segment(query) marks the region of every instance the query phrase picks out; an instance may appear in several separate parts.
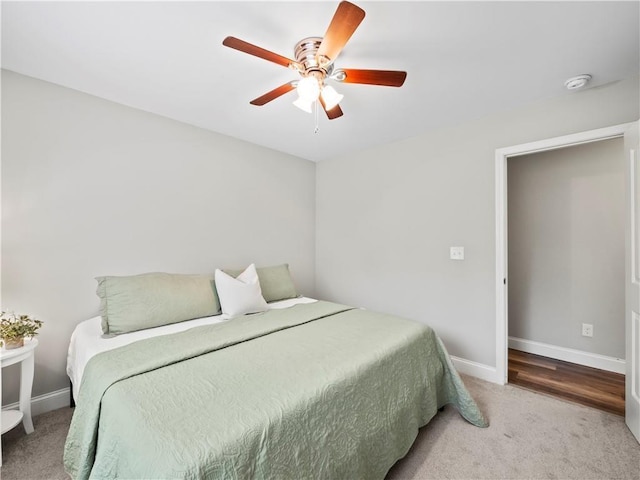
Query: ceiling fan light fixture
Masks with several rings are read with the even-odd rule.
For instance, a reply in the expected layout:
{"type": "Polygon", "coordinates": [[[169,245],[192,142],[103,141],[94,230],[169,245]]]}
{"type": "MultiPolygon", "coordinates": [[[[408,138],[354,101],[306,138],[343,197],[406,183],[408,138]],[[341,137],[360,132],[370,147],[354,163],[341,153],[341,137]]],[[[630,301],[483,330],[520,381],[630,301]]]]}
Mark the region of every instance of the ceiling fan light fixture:
{"type": "Polygon", "coordinates": [[[337,105],[341,102],[344,97],[344,95],[338,93],[333,87],[329,86],[324,86],[321,92],[322,99],[324,103],[327,110],[331,110],[337,105]]]}
{"type": "Polygon", "coordinates": [[[312,113],[312,106],[314,101],[308,101],[304,99],[301,96],[292,103],[297,107],[305,112],[310,113],[312,113]]]}
{"type": "Polygon", "coordinates": [[[311,103],[317,99],[320,93],[320,86],[317,78],[312,75],[308,75],[310,76],[303,77],[298,83],[297,87],[296,87],[300,100],[303,100],[308,103],[311,103]]]}

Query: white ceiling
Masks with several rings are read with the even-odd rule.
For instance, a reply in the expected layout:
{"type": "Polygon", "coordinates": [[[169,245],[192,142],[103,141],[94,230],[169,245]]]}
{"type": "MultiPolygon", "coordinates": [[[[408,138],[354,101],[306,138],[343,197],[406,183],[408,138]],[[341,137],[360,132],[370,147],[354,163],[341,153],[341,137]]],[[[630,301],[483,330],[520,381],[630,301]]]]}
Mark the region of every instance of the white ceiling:
{"type": "Polygon", "coordinates": [[[251,106],[249,101],[296,77],[294,71],[223,46],[221,42],[229,34],[292,59],[294,43],[306,36],[323,36],[338,4],[334,2],[2,2],[2,67],[7,69],[315,161],[388,142],[550,97],[580,94],[564,90],[563,83],[570,76],[590,72],[593,87],[639,74],[639,2],[362,2],[354,1],[367,12],[364,20],[336,61],[337,67],[405,70],[409,73],[403,88],[347,84],[333,84],[345,97],[341,104],[345,116],[331,121],[321,115],[318,134],[314,134],[314,117],[293,107],[294,91],[262,107],[251,106]]]}

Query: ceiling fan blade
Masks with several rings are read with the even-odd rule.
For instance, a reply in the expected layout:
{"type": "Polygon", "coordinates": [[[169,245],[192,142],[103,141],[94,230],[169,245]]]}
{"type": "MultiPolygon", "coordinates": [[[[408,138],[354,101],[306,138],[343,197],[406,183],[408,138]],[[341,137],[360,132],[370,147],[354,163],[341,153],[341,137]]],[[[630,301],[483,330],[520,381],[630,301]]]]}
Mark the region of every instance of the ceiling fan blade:
{"type": "Polygon", "coordinates": [[[282,85],[255,99],[250,102],[252,105],[261,106],[295,89],[295,87],[291,82],[282,85]]]}
{"type": "Polygon", "coordinates": [[[343,111],[339,105],[337,105],[330,110],[327,110],[325,104],[324,100],[320,96],[318,99],[320,102],[329,120],[332,120],[340,117],[343,115],[343,111]]]}
{"type": "Polygon", "coordinates": [[[222,43],[226,46],[272,62],[283,66],[288,67],[292,65],[296,68],[298,68],[299,64],[293,60],[267,50],[234,37],[229,36],[224,39],[222,43]]]}
{"type": "Polygon", "coordinates": [[[359,25],[365,17],[365,12],[359,7],[347,1],[342,1],[339,5],[324,36],[317,53],[318,61],[322,64],[326,65],[334,61],[359,25]]]}
{"type": "Polygon", "coordinates": [[[346,75],[344,79],[340,80],[340,76],[335,80],[345,83],[368,84],[373,85],[399,87],[403,85],[407,75],[407,73],[403,71],[377,70],[347,69],[340,69],[346,75]]]}

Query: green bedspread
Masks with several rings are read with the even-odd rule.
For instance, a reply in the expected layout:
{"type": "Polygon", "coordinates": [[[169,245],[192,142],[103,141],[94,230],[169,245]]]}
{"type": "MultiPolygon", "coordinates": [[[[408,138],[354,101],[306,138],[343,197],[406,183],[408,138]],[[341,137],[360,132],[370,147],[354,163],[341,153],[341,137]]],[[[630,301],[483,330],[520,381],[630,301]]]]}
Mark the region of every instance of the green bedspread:
{"type": "Polygon", "coordinates": [[[96,355],[86,367],[64,452],[65,469],[73,478],[296,479],[382,479],[394,462],[406,454],[418,432],[444,404],[454,404],[466,420],[479,427],[488,425],[462,383],[438,337],[429,327],[409,320],[325,302],[318,302],[244,317],[175,334],[152,338],[96,355]]]}

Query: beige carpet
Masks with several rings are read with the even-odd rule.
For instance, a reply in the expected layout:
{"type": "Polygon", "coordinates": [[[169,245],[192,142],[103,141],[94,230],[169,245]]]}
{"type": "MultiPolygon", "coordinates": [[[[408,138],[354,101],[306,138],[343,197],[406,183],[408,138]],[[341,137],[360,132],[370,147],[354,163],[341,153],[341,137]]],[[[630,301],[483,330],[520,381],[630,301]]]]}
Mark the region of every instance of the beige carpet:
{"type": "MultiPolygon", "coordinates": [[[[452,407],[448,407],[421,430],[415,443],[408,455],[397,463],[389,473],[388,480],[421,479],[621,479],[639,480],[640,476],[640,447],[627,429],[621,417],[510,386],[499,386],[465,376],[464,381],[492,424],[488,429],[480,429],[465,422],[452,407]]],[[[23,479],[67,479],[62,466],[62,450],[72,411],[67,408],[45,414],[34,418],[35,433],[27,436],[20,426],[2,436],[3,459],[2,480],[23,479]]]]}
{"type": "Polygon", "coordinates": [[[388,476],[388,480],[411,479],[620,479],[640,480],[640,446],[627,428],[622,417],[536,393],[513,386],[500,386],[464,376],[464,382],[491,423],[488,429],[476,428],[464,421],[452,407],[448,407],[423,428],[408,455],[393,467],[388,476]]]}

